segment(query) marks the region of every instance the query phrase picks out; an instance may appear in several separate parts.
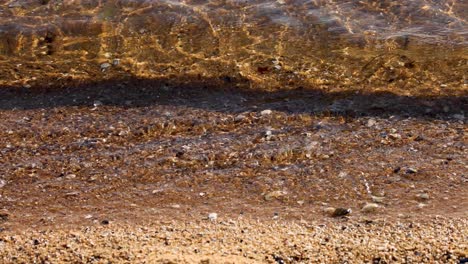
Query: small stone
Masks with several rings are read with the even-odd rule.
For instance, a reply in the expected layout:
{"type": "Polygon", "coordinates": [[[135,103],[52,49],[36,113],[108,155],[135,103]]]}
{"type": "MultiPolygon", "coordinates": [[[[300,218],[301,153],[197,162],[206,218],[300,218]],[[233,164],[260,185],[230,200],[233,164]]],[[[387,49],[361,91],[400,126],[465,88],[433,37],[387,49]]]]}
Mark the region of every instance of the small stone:
{"type": "Polygon", "coordinates": [[[208,219],[211,221],[216,221],[218,217],[217,213],[211,213],[208,215],[208,219]]]}
{"type": "Polygon", "coordinates": [[[428,194],[426,193],[423,193],[416,195],[417,198],[421,200],[428,200],[430,198],[428,194]]]}
{"type": "Polygon", "coordinates": [[[287,193],[288,192],[280,191],[274,191],[267,193],[264,197],[264,198],[266,201],[270,201],[274,199],[278,199],[286,195],[287,193]]]}
{"type": "Polygon", "coordinates": [[[111,67],[111,64],[106,62],[107,63],[102,63],[100,66],[102,72],[106,71],[107,69],[111,67]]]}
{"type": "Polygon", "coordinates": [[[174,204],[170,206],[175,209],[179,209],[181,206],[178,204],[174,204]]]}
{"type": "Polygon", "coordinates": [[[324,209],[324,212],[332,217],[340,217],[345,216],[351,213],[352,211],[351,209],[347,208],[337,208],[329,207],[324,209]]]}
{"type": "Polygon", "coordinates": [[[296,204],[302,205],[306,202],[302,200],[300,200],[296,202],[298,203],[296,204]]]}
{"type": "Polygon", "coordinates": [[[422,209],[427,206],[427,205],[423,203],[420,203],[416,206],[420,209],[422,209]]]}
{"type": "Polygon", "coordinates": [[[9,213],[2,211],[0,211],[0,222],[3,221],[8,221],[10,215],[9,214],[9,213]]]}
{"type": "Polygon", "coordinates": [[[375,119],[372,118],[368,120],[366,125],[367,127],[371,127],[375,125],[377,123],[375,119]]]}
{"type": "Polygon", "coordinates": [[[100,101],[96,100],[93,102],[93,106],[96,107],[101,106],[104,104],[100,101]]]}
{"type": "Polygon", "coordinates": [[[235,122],[240,122],[246,119],[246,116],[244,115],[241,114],[237,115],[234,119],[235,122]]]}
{"type": "Polygon", "coordinates": [[[69,197],[76,196],[80,194],[80,192],[76,191],[72,192],[65,193],[65,196],[69,197]]]}
{"type": "Polygon", "coordinates": [[[119,65],[120,63],[120,59],[113,59],[113,60],[112,64],[115,66],[119,65]]]}
{"type": "Polygon", "coordinates": [[[390,136],[388,137],[394,140],[400,139],[402,138],[400,134],[396,133],[391,133],[387,135],[390,136]]]}
{"type": "Polygon", "coordinates": [[[441,165],[448,164],[448,161],[445,159],[435,159],[431,161],[432,164],[437,165],[441,165]]]}
{"type": "Polygon", "coordinates": [[[94,217],[90,214],[86,215],[84,218],[86,219],[90,219],[94,217]]]}
{"type": "Polygon", "coordinates": [[[338,175],[339,178],[347,178],[348,177],[348,173],[343,171],[341,171],[338,175]]]}
{"type": "Polygon", "coordinates": [[[64,177],[67,179],[72,179],[76,178],[76,174],[69,174],[64,177]]]}
{"type": "Polygon", "coordinates": [[[414,168],[412,168],[410,167],[406,169],[406,173],[409,174],[414,174],[418,172],[418,170],[414,168]]]}
{"type": "Polygon", "coordinates": [[[383,203],[384,201],[384,197],[374,196],[372,196],[372,201],[375,203],[383,203]]]}
{"type": "Polygon", "coordinates": [[[6,185],[6,181],[2,179],[0,181],[0,188],[2,188],[6,185]]]}
{"type": "Polygon", "coordinates": [[[375,212],[380,206],[378,204],[374,203],[368,203],[362,208],[362,212],[366,213],[375,212]]]}
{"type": "Polygon", "coordinates": [[[161,87],[161,91],[162,90],[165,92],[169,92],[171,89],[172,88],[167,85],[163,84],[161,87]]]}
{"type": "Polygon", "coordinates": [[[261,116],[265,116],[270,115],[272,114],[272,110],[268,109],[261,111],[260,114],[261,116]]]}

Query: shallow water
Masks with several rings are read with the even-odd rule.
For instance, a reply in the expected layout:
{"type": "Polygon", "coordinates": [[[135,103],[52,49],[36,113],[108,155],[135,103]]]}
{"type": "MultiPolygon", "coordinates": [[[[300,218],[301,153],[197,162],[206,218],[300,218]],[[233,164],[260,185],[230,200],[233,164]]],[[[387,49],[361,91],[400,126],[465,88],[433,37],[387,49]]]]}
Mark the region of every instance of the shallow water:
{"type": "Polygon", "coordinates": [[[305,1],[301,0],[255,1],[100,1],[0,0],[0,72],[3,77],[0,84],[11,86],[35,86],[57,84],[66,79],[91,81],[120,78],[128,75],[146,78],[177,78],[181,77],[216,78],[235,81],[250,88],[277,89],[308,87],[323,89],[360,89],[385,90],[403,94],[419,94],[423,93],[461,95],[466,94],[467,51],[467,4],[462,1],[433,1],[417,0],[402,4],[394,1],[305,1]]]}

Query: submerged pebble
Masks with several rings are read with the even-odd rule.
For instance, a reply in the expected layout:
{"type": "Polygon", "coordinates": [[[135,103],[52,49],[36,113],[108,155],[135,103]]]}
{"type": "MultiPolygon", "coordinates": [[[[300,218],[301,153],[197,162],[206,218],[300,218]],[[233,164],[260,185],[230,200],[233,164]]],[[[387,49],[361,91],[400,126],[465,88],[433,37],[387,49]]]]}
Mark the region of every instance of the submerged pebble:
{"type": "Polygon", "coordinates": [[[367,204],[363,206],[362,211],[362,212],[366,213],[375,212],[380,206],[378,204],[374,203],[367,203],[367,204]]]}
{"type": "Polygon", "coordinates": [[[107,69],[111,67],[111,64],[106,62],[107,63],[102,63],[100,66],[101,71],[103,72],[107,70],[107,69]]]}
{"type": "Polygon", "coordinates": [[[368,120],[366,125],[367,127],[371,127],[375,125],[377,124],[375,123],[377,123],[375,119],[372,118],[368,120]]]}
{"type": "Polygon", "coordinates": [[[384,197],[376,196],[372,196],[372,201],[375,203],[383,203],[384,201],[384,197]]]}
{"type": "Polygon", "coordinates": [[[278,199],[286,195],[287,193],[288,192],[280,191],[273,191],[271,192],[270,192],[266,194],[265,194],[264,198],[266,201],[270,201],[274,199],[278,199]]]}
{"type": "Polygon", "coordinates": [[[261,116],[265,116],[270,115],[272,114],[272,110],[268,109],[261,111],[260,114],[261,116]]]}
{"type": "Polygon", "coordinates": [[[216,221],[218,217],[218,214],[216,213],[211,213],[208,215],[208,219],[211,221],[216,221]]]}
{"type": "Polygon", "coordinates": [[[431,197],[428,196],[430,195],[426,193],[423,193],[416,195],[416,199],[417,198],[421,200],[427,200],[431,197]]]}
{"type": "Polygon", "coordinates": [[[336,208],[332,207],[328,207],[324,209],[324,212],[328,215],[332,217],[340,217],[345,216],[351,213],[352,211],[351,209],[347,208],[340,208],[342,207],[336,208]]]}

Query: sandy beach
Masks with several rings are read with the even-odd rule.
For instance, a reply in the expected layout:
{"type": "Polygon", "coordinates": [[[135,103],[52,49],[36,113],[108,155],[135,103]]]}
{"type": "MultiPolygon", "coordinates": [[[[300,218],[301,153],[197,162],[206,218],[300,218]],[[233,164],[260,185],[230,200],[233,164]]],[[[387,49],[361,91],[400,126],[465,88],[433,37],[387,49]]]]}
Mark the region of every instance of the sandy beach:
{"type": "Polygon", "coordinates": [[[3,263],[125,262],[130,263],[377,263],[465,263],[467,255],[467,197],[463,194],[467,186],[466,123],[460,111],[465,103],[463,98],[419,99],[385,95],[353,95],[345,98],[303,90],[268,93],[224,89],[167,87],[151,81],[136,81],[120,89],[114,84],[46,91],[3,90],[0,115],[2,145],[0,243],[3,263]]]}

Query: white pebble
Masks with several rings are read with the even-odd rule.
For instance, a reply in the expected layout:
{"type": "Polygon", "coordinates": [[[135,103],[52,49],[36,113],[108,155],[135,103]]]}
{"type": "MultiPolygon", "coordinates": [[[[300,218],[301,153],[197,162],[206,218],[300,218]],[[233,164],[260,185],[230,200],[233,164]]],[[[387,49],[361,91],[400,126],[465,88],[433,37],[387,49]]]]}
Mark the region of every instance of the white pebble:
{"type": "Polygon", "coordinates": [[[208,219],[211,221],[216,221],[218,217],[217,213],[211,213],[208,215],[208,219]]]}
{"type": "Polygon", "coordinates": [[[377,123],[375,119],[372,118],[368,120],[366,125],[367,127],[371,127],[375,125],[377,123]]]}

